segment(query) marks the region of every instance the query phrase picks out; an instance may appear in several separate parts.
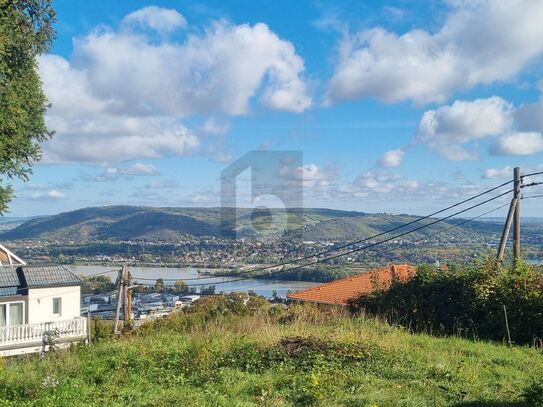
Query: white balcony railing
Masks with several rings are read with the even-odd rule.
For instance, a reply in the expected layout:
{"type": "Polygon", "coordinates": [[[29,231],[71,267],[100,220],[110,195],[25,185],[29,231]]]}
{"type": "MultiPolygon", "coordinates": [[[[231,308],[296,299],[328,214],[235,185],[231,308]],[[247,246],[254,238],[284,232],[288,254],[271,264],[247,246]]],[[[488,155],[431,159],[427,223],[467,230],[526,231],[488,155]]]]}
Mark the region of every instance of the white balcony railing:
{"type": "Polygon", "coordinates": [[[8,346],[19,345],[23,346],[26,344],[44,342],[49,338],[54,341],[65,341],[73,338],[74,340],[86,338],[87,332],[87,320],[84,318],[76,318],[69,320],[19,325],[0,328],[0,349],[8,346]]]}

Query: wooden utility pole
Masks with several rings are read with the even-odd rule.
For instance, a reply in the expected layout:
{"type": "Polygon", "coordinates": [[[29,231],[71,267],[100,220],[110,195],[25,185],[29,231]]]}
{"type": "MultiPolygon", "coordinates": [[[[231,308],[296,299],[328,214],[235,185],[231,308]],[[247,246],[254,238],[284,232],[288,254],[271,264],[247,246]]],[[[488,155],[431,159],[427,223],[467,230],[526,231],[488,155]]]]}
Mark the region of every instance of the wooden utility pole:
{"type": "Polygon", "coordinates": [[[126,325],[130,324],[131,319],[132,309],[132,294],[131,279],[131,275],[129,271],[127,266],[125,266],[126,268],[126,273],[125,271],[126,279],[124,293],[125,291],[125,297],[124,320],[126,325]]]}
{"type": "Polygon", "coordinates": [[[515,167],[514,172],[514,195],[510,205],[508,213],[502,234],[497,254],[497,260],[502,262],[505,251],[505,249],[511,227],[513,223],[514,256],[516,261],[520,256],[520,216],[521,184],[521,171],[519,167],[515,167]]]}
{"type": "Polygon", "coordinates": [[[517,201],[514,197],[511,202],[506,220],[502,234],[499,247],[498,249],[497,258],[498,261],[502,261],[505,251],[506,244],[508,239],[517,203],[517,201]]]}
{"type": "Polygon", "coordinates": [[[119,286],[118,288],[117,297],[116,310],[114,320],[114,334],[119,334],[120,332],[119,326],[120,320],[120,314],[121,306],[125,293],[126,278],[125,274],[127,269],[126,270],[126,266],[123,266],[118,275],[118,282],[119,286]]]}
{"type": "Polygon", "coordinates": [[[124,321],[126,327],[131,320],[132,308],[132,295],[131,291],[133,287],[130,286],[131,280],[131,275],[128,270],[128,266],[124,265],[120,271],[118,277],[119,285],[117,297],[116,311],[114,321],[114,334],[120,334],[120,317],[121,305],[123,305],[124,317],[124,321]]]}
{"type": "Polygon", "coordinates": [[[520,249],[521,245],[520,241],[521,237],[520,212],[521,188],[521,171],[520,167],[514,167],[514,197],[517,201],[514,214],[513,245],[514,259],[516,261],[520,260],[520,249]]]}
{"type": "Polygon", "coordinates": [[[126,265],[124,265],[123,268],[123,301],[124,321],[128,321],[127,315],[128,301],[127,302],[128,296],[128,269],[126,265]]]}

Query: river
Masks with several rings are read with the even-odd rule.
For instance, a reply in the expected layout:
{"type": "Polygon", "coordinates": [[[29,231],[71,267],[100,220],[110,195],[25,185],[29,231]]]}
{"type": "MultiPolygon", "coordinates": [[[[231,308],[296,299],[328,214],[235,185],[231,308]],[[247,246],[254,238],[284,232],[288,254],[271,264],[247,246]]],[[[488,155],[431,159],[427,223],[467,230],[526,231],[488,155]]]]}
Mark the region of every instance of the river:
{"type": "MultiPolygon", "coordinates": [[[[237,279],[234,277],[219,277],[203,276],[198,273],[196,268],[137,267],[130,266],[129,269],[134,280],[145,285],[154,285],[156,279],[161,278],[165,279],[165,285],[173,285],[176,280],[187,280],[184,282],[190,286],[195,286],[198,292],[202,286],[206,287],[211,285],[215,285],[217,294],[222,291],[227,292],[237,291],[238,292],[247,292],[251,290],[262,296],[271,297],[274,289],[280,297],[286,297],[288,291],[293,292],[318,285],[319,283],[295,281],[269,280],[257,279],[250,279],[239,281],[231,281],[237,279]],[[144,278],[149,280],[141,280],[144,278]]],[[[114,281],[121,266],[74,265],[66,265],[74,274],[87,276],[105,272],[114,281]]],[[[206,271],[205,267],[198,270],[206,271]]]]}

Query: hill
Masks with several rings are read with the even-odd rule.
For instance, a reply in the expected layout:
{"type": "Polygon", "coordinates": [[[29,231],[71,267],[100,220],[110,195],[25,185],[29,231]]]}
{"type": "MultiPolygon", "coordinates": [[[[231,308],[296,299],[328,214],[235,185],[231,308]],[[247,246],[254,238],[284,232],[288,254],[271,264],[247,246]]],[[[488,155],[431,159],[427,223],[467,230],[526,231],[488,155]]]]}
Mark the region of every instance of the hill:
{"type": "MultiPolygon", "coordinates": [[[[189,237],[229,237],[235,232],[238,236],[251,237],[254,233],[254,228],[269,234],[278,233],[277,224],[286,216],[284,211],[278,210],[254,212],[248,209],[240,209],[237,224],[221,224],[221,208],[159,208],[128,206],[108,206],[82,209],[51,216],[47,216],[31,219],[11,229],[0,234],[0,240],[16,240],[45,239],[62,242],[71,241],[116,240],[141,240],[173,241],[189,237]]],[[[287,238],[309,240],[334,240],[343,241],[361,239],[417,219],[418,217],[407,215],[371,214],[359,212],[324,209],[312,209],[296,210],[289,214],[289,227],[287,238]]],[[[498,238],[502,227],[501,223],[484,221],[471,223],[448,231],[438,236],[442,241],[449,242],[461,239],[485,241],[498,238]]],[[[410,236],[411,239],[418,239],[446,228],[442,224],[427,228],[410,236]]],[[[531,223],[524,227],[525,237],[534,236],[543,229],[543,224],[531,223]]],[[[452,220],[450,224],[460,221],[452,220]]]]}
{"type": "MultiPolygon", "coordinates": [[[[538,406],[542,399],[543,356],[538,349],[472,341],[454,337],[440,338],[411,333],[374,320],[350,317],[337,310],[319,311],[316,307],[292,306],[287,310],[273,308],[253,297],[245,307],[239,299],[222,300],[216,297],[206,305],[188,314],[181,313],[144,325],[136,331],[119,338],[96,338],[90,347],[80,346],[70,350],[5,362],[0,369],[0,405],[63,406],[175,406],[406,406],[507,407],[538,406]]],[[[94,334],[109,332],[104,321],[95,321],[94,334]]]]}

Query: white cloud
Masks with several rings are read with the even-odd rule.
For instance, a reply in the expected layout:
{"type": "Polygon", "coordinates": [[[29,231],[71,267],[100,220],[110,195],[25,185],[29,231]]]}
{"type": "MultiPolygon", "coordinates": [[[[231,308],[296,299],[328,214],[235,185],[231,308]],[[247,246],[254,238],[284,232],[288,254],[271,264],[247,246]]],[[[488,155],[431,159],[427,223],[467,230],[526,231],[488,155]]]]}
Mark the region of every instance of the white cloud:
{"type": "Polygon", "coordinates": [[[66,196],[63,192],[56,190],[53,189],[46,192],[37,192],[30,195],[30,199],[35,200],[58,200],[66,198],[66,196]]]}
{"type": "Polygon", "coordinates": [[[181,188],[181,186],[177,181],[169,180],[162,180],[160,181],[154,181],[147,183],[144,187],[144,188],[149,189],[176,189],[181,188]]]}
{"type": "Polygon", "coordinates": [[[189,198],[190,203],[195,204],[201,204],[208,203],[210,200],[209,196],[203,194],[197,193],[190,195],[189,198]]]}
{"type": "Polygon", "coordinates": [[[302,183],[303,187],[325,187],[330,185],[330,182],[336,178],[336,169],[332,166],[325,166],[324,168],[320,167],[315,164],[308,164],[308,165],[292,168],[287,165],[280,169],[279,175],[284,178],[291,179],[294,181],[302,183]]]}
{"type": "MultiPolygon", "coordinates": [[[[182,16],[173,10],[152,7],[139,10],[127,16],[117,31],[107,27],[97,28],[85,36],[74,40],[74,52],[69,60],[53,54],[40,58],[39,64],[45,92],[53,106],[47,116],[47,124],[57,133],[52,141],[44,143],[44,160],[50,162],[80,162],[97,163],[167,156],[183,156],[198,151],[201,145],[200,136],[186,127],[181,120],[189,116],[239,115],[248,113],[253,101],[259,101],[269,108],[300,113],[312,104],[303,77],[304,63],[291,43],[280,38],[264,24],[236,25],[218,21],[197,34],[191,32],[182,42],[155,37],[129,29],[136,24],[143,24],[153,29],[169,31],[183,26],[182,16]]],[[[228,131],[226,124],[221,130],[216,125],[214,131],[228,131]]],[[[209,122],[208,129],[215,123],[209,122]]]]}
{"type": "MultiPolygon", "coordinates": [[[[514,170],[513,166],[507,166],[500,168],[491,168],[484,170],[482,178],[491,179],[512,179],[514,170]]],[[[538,164],[531,166],[525,166],[521,167],[524,174],[533,173],[543,171],[543,164],[538,164]]]]}
{"type": "Polygon", "coordinates": [[[159,175],[160,171],[152,164],[135,163],[128,166],[118,168],[116,167],[110,167],[106,170],[109,174],[129,176],[152,176],[159,175]]]}
{"type": "Polygon", "coordinates": [[[187,23],[184,17],[178,12],[172,9],[161,8],[156,6],[148,6],[131,13],[124,17],[121,24],[129,28],[140,26],[151,28],[162,35],[167,34],[177,29],[186,27],[187,23]]]}
{"type": "Polygon", "coordinates": [[[114,167],[107,167],[103,172],[96,175],[83,175],[82,179],[87,182],[104,182],[115,181],[123,177],[129,179],[136,176],[155,176],[160,175],[160,171],[152,164],[135,163],[126,166],[114,167]]]}
{"type": "Polygon", "coordinates": [[[152,115],[120,114],[115,111],[115,101],[95,97],[90,83],[84,72],[75,69],[63,58],[51,55],[40,58],[40,68],[45,92],[53,105],[46,118],[48,126],[56,131],[54,138],[43,144],[44,162],[83,162],[98,163],[141,158],[153,158],[170,155],[188,155],[199,146],[199,139],[175,117],[152,115]]]}
{"type": "Polygon", "coordinates": [[[361,175],[354,181],[353,185],[359,193],[366,195],[371,194],[388,194],[394,192],[394,194],[400,195],[407,191],[412,192],[419,189],[420,185],[418,181],[408,179],[401,175],[384,172],[377,172],[367,171],[361,175]]]}
{"type": "Polygon", "coordinates": [[[466,149],[466,144],[486,138],[499,136],[509,129],[512,123],[513,109],[511,105],[501,98],[497,97],[492,97],[487,99],[478,99],[474,101],[455,101],[451,106],[442,106],[434,110],[426,111],[421,119],[414,139],[415,143],[423,143],[444,157],[453,160],[464,160],[477,158],[477,151],[466,149]]]}
{"type": "Polygon", "coordinates": [[[519,130],[527,132],[531,132],[534,131],[539,132],[543,132],[543,96],[537,103],[533,103],[521,105],[517,110],[515,116],[516,121],[518,125],[519,130]]]}
{"type": "Polygon", "coordinates": [[[94,92],[102,98],[115,101],[118,109],[122,111],[149,113],[174,114],[179,116],[222,113],[238,115],[247,113],[251,99],[259,99],[266,105],[276,109],[299,112],[309,107],[311,103],[305,84],[301,76],[304,70],[304,64],[291,43],[281,39],[264,24],[246,25],[233,25],[223,22],[217,22],[200,34],[190,34],[184,42],[161,41],[157,43],[144,35],[107,29],[94,31],[85,37],[77,39],[74,44],[73,64],[77,68],[85,71],[94,92]]]}
{"type": "Polygon", "coordinates": [[[543,152],[543,137],[540,133],[532,132],[518,132],[505,135],[499,138],[496,144],[492,147],[491,151],[495,154],[502,155],[531,155],[543,152]]]}
{"type": "Polygon", "coordinates": [[[391,150],[385,153],[379,158],[378,163],[381,167],[397,167],[401,165],[405,151],[402,149],[397,149],[391,150]]]}
{"type": "Polygon", "coordinates": [[[497,179],[512,178],[513,171],[513,167],[511,166],[506,166],[502,168],[493,168],[487,169],[484,171],[483,178],[490,179],[497,179]]]}
{"type": "Polygon", "coordinates": [[[542,54],[543,45],[543,2],[530,0],[511,0],[507,1],[478,0],[474,1],[450,1],[451,9],[442,27],[434,33],[418,29],[399,35],[377,28],[366,30],[344,39],[340,45],[339,60],[334,74],[329,84],[328,99],[332,101],[365,97],[373,97],[388,103],[410,100],[419,103],[442,102],[454,91],[510,79],[520,72],[526,65],[542,54]]]}

